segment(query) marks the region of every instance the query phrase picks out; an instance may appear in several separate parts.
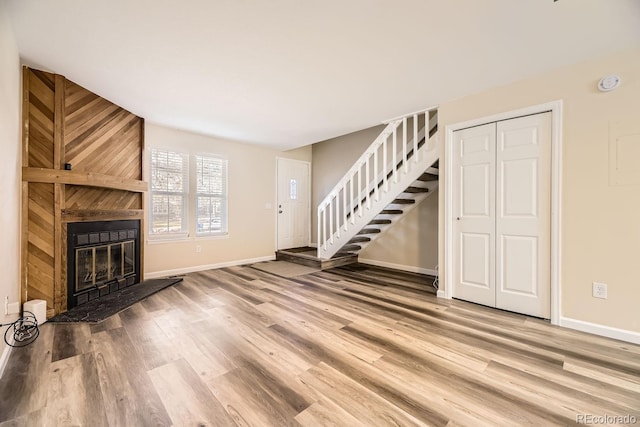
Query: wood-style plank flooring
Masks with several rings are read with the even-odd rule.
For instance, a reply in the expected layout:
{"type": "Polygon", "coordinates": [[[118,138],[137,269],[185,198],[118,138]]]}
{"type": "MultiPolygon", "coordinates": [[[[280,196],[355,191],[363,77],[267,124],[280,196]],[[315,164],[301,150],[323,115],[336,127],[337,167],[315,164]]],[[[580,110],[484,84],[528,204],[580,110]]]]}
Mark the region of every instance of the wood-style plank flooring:
{"type": "Polygon", "coordinates": [[[0,426],[279,426],[290,425],[323,426],[447,425],[456,426],[573,425],[580,414],[617,416],[634,415],[640,426],[640,347],[551,326],[547,322],[458,301],[437,300],[427,277],[360,265],[340,268],[287,279],[244,266],[187,274],[182,283],[162,291],[99,324],[43,324],[38,341],[27,347],[13,350],[0,385],[0,426]]]}

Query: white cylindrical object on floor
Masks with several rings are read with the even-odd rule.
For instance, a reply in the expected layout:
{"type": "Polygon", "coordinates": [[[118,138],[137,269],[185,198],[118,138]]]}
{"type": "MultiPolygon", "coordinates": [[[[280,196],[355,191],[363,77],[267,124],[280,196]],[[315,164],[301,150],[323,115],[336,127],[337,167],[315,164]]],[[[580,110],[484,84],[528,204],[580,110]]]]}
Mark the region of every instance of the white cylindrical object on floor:
{"type": "Polygon", "coordinates": [[[39,325],[43,324],[46,320],[46,300],[41,300],[35,299],[37,300],[32,300],[28,301],[23,304],[23,316],[28,312],[32,313],[35,317],[38,324],[39,325]]]}

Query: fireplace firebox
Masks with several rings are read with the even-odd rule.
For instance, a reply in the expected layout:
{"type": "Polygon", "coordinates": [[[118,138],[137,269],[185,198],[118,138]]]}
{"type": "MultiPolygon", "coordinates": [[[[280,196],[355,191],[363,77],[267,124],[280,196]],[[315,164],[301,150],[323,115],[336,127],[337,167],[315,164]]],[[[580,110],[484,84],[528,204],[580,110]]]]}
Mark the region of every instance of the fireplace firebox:
{"type": "Polygon", "coordinates": [[[115,220],[69,223],[67,225],[67,308],[69,309],[123,288],[140,282],[140,220],[115,220]]]}

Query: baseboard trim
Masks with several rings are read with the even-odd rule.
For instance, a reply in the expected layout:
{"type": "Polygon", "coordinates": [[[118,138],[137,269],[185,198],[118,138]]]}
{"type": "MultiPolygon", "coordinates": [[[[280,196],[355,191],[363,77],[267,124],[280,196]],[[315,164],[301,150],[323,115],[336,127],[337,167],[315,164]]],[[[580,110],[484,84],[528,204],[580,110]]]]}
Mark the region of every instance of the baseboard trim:
{"type": "Polygon", "coordinates": [[[446,296],[446,292],[444,290],[440,289],[438,289],[437,293],[437,297],[440,298],[447,298],[446,296]]]}
{"type": "Polygon", "coordinates": [[[394,269],[403,271],[416,273],[434,276],[437,276],[437,270],[433,269],[429,269],[413,266],[404,265],[392,263],[376,260],[359,257],[358,260],[359,263],[372,265],[382,267],[394,269]]]}
{"type": "MultiPolygon", "coordinates": [[[[5,347],[0,358],[0,380],[2,377],[5,369],[9,359],[11,351],[13,347],[10,346],[5,344],[5,347]]],[[[10,343],[14,345],[14,340],[12,334],[9,338],[10,343]]]]}
{"type": "Polygon", "coordinates": [[[560,326],[605,337],[619,340],[636,344],[640,344],[640,333],[632,331],[611,327],[593,323],[570,318],[561,316],[559,326],[560,326]]]}
{"type": "Polygon", "coordinates": [[[144,278],[147,279],[151,279],[185,274],[195,272],[207,270],[255,263],[260,262],[275,260],[275,255],[268,256],[248,259],[230,261],[213,264],[195,266],[177,269],[159,271],[147,273],[145,271],[144,278]]]}

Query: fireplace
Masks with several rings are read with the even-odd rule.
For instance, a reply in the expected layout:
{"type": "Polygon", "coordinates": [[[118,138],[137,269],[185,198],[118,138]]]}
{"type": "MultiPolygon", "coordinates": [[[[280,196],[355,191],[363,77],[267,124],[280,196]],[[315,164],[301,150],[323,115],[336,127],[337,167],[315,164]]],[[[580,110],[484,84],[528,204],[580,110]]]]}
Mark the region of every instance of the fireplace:
{"type": "Polygon", "coordinates": [[[140,282],[140,220],[116,220],[114,221],[77,222],[67,224],[67,309],[77,306],[123,288],[140,282]]]}

